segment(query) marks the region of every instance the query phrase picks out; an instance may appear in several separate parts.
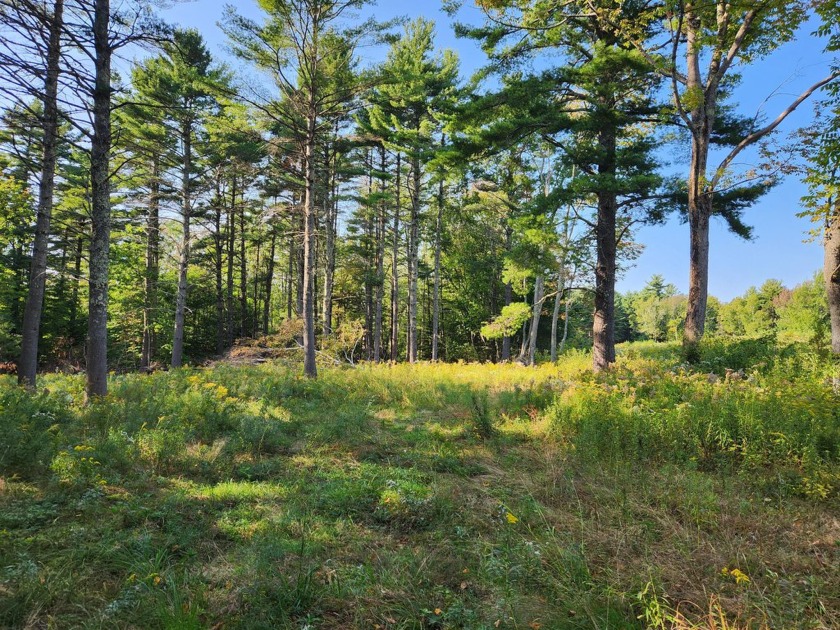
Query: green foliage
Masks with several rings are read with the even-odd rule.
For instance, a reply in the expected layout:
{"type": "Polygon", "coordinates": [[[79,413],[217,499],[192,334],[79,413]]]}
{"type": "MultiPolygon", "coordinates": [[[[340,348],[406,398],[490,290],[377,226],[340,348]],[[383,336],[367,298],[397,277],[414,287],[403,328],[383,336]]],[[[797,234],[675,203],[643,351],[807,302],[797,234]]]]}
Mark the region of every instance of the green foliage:
{"type": "Polygon", "coordinates": [[[70,419],[72,411],[68,407],[68,400],[59,395],[44,393],[32,395],[6,381],[0,387],[0,474],[9,475],[19,475],[25,478],[35,477],[42,474],[49,469],[53,456],[61,445],[63,425],[70,419]]]}
{"type": "Polygon", "coordinates": [[[489,339],[497,339],[506,336],[512,336],[520,330],[525,322],[529,320],[531,316],[531,306],[524,302],[515,302],[502,308],[501,314],[492,321],[482,326],[481,331],[482,336],[489,339]]]}
{"type": "Polygon", "coordinates": [[[0,625],[16,627],[50,617],[59,626],[202,627],[224,621],[238,626],[293,628],[328,620],[348,629],[400,619],[415,625],[574,627],[639,627],[638,615],[701,624],[709,610],[739,624],[758,618],[772,627],[799,627],[804,620],[831,626],[838,613],[829,596],[838,586],[830,554],[820,560],[830,571],[820,573],[811,544],[829,533],[840,484],[840,431],[837,394],[824,377],[836,369],[804,347],[781,349],[756,342],[745,345],[717,339],[695,372],[679,364],[679,346],[649,342],[624,346],[615,370],[595,377],[585,353],[569,353],[556,365],[371,365],[325,369],[317,382],[299,377],[297,365],[230,366],[113,377],[110,397],[84,410],[81,377],[46,376],[48,391],[34,396],[7,382],[1,383],[0,518],[0,625]],[[783,572],[786,580],[810,580],[807,591],[788,588],[775,577],[783,572]],[[792,540],[785,546],[754,541],[792,540]]]}

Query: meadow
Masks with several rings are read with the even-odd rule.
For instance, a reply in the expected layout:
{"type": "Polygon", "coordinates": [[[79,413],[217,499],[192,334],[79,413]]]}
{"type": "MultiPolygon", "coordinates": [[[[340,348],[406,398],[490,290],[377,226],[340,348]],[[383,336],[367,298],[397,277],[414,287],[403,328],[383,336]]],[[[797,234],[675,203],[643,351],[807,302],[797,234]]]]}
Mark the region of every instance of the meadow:
{"type": "Polygon", "coordinates": [[[640,343],[623,346],[615,369],[595,376],[586,354],[566,354],[557,365],[422,364],[324,367],[317,381],[305,379],[294,361],[112,376],[108,398],[85,407],[82,376],[48,375],[39,394],[28,394],[6,379],[0,386],[0,628],[467,628],[471,629],[658,628],[840,628],[840,404],[835,363],[808,348],[749,342],[707,344],[699,364],[684,364],[675,345],[640,343]]]}

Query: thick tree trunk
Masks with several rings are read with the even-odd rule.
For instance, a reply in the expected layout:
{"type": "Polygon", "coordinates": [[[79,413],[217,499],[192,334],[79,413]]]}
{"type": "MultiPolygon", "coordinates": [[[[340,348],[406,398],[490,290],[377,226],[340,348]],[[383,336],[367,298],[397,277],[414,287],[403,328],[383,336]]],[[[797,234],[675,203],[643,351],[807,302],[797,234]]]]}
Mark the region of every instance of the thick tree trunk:
{"type": "Polygon", "coordinates": [[[35,387],[38,362],[38,348],[40,340],[40,327],[44,301],[53,200],[58,138],[58,109],[57,100],[61,55],[61,34],[63,26],[63,0],[56,0],[49,20],[50,28],[48,43],[43,101],[43,138],[41,174],[33,252],[29,280],[29,287],[23,314],[21,352],[18,368],[18,383],[28,387],[35,387]]]}
{"type": "Polygon", "coordinates": [[[156,350],[155,345],[155,321],[157,309],[157,289],[159,274],[159,246],[160,240],[159,225],[160,193],[159,171],[160,167],[159,158],[156,154],[152,159],[152,167],[148,213],[147,217],[144,286],[143,332],[140,367],[141,371],[148,370],[150,366],[156,350]]]}
{"type": "Polygon", "coordinates": [[[393,225],[391,291],[391,323],[390,356],[391,362],[396,362],[398,358],[399,344],[399,272],[398,268],[399,258],[399,243],[401,200],[401,154],[397,152],[396,165],[395,205],[393,225]]]}
{"type": "Polygon", "coordinates": [[[438,196],[438,212],[436,217],[435,232],[434,273],[432,316],[432,338],[431,361],[437,361],[439,352],[440,297],[441,279],[441,250],[444,197],[444,184],[442,179],[439,183],[438,196]]]}
{"type": "Polygon", "coordinates": [[[593,368],[596,372],[607,369],[615,360],[615,286],[616,264],[616,199],[612,192],[599,193],[596,233],[597,248],[595,302],[593,333],[593,368]]]}
{"type": "Polygon", "coordinates": [[[704,333],[708,292],[709,262],[709,238],[711,207],[711,198],[705,195],[689,202],[690,250],[689,279],[689,288],[685,329],[683,339],[686,350],[694,353],[704,333]]]}
{"type": "Polygon", "coordinates": [[[91,158],[92,232],[89,263],[89,306],[86,391],[88,400],[107,395],[108,358],[107,353],[107,320],[111,216],[110,197],[111,107],[111,48],[109,37],[110,0],[94,0],[93,30],[95,55],[95,73],[93,95],[93,134],[91,142],[91,158]]]}
{"type": "Polygon", "coordinates": [[[690,113],[690,129],[692,136],[690,168],[688,183],[688,214],[690,235],[689,290],[683,341],[685,352],[690,359],[696,357],[698,345],[704,334],[708,291],[709,257],[709,231],[712,208],[712,191],[707,189],[707,168],[711,134],[715,124],[717,93],[717,80],[705,86],[700,71],[700,21],[688,5],[685,19],[687,30],[687,54],[686,89],[696,95],[702,95],[690,113]]]}
{"type": "Polygon", "coordinates": [[[526,361],[526,365],[533,365],[535,361],[537,342],[539,330],[539,325],[544,298],[544,276],[541,274],[536,277],[534,295],[534,302],[532,314],[532,319],[526,361]]]}
{"type": "Polygon", "coordinates": [[[408,259],[409,264],[408,271],[408,333],[407,337],[408,353],[408,360],[411,364],[418,360],[418,323],[417,319],[418,311],[419,234],[420,192],[422,174],[419,157],[415,156],[412,162],[412,178],[413,186],[411,192],[411,209],[408,242],[408,259]]]}
{"type": "Polygon", "coordinates": [[[173,368],[181,367],[183,362],[184,331],[188,286],[188,270],[190,257],[191,221],[192,202],[190,185],[192,165],[192,122],[186,121],[181,131],[182,137],[183,158],[182,169],[182,240],[178,271],[178,282],[176,298],[175,321],[171,364],[173,368]]]}
{"type": "MultiPolygon", "coordinates": [[[[617,236],[616,232],[618,207],[616,193],[608,189],[598,192],[598,211],[595,232],[597,250],[595,274],[596,283],[594,300],[593,347],[593,369],[597,372],[607,369],[615,360],[615,285],[617,258],[617,236]]],[[[606,127],[599,132],[598,142],[602,155],[598,168],[600,176],[607,178],[615,176],[617,142],[614,128],[606,127]]]]}
{"type": "Polygon", "coordinates": [[[709,260],[709,242],[710,220],[712,212],[712,192],[705,190],[706,171],[709,147],[708,131],[713,123],[709,120],[698,122],[696,133],[692,143],[691,169],[688,184],[688,213],[690,234],[689,287],[686,317],[683,339],[684,348],[689,358],[696,358],[697,347],[704,334],[707,302],[708,298],[709,260]]]}
{"type": "Polygon", "coordinates": [[[831,342],[832,352],[836,355],[840,355],[840,202],[836,202],[835,207],[835,212],[827,228],[824,241],[824,275],[827,293],[831,327],[831,342]]]}

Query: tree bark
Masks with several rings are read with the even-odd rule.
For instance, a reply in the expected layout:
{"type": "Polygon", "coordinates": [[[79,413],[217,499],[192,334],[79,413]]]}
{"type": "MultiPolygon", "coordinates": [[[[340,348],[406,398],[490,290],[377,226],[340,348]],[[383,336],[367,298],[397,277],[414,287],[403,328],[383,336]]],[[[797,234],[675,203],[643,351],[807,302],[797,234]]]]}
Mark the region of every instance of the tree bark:
{"type": "Polygon", "coordinates": [[[440,297],[441,279],[441,250],[444,197],[444,184],[442,178],[439,183],[438,196],[438,210],[436,218],[435,231],[434,274],[433,294],[432,317],[432,338],[431,361],[437,361],[439,352],[440,297]]]}
{"type": "Polygon", "coordinates": [[[256,243],[255,262],[253,278],[253,311],[251,316],[253,320],[252,331],[253,338],[258,338],[260,333],[259,328],[260,323],[259,308],[259,292],[260,282],[259,282],[262,242],[262,238],[261,229],[258,229],[258,233],[256,236],[256,243]]]}
{"type": "Polygon", "coordinates": [[[414,156],[412,163],[412,178],[413,186],[411,192],[411,209],[408,242],[408,306],[408,334],[407,339],[409,363],[415,363],[418,358],[418,324],[417,317],[418,295],[419,246],[420,189],[422,176],[419,156],[414,156]]]}
{"type": "Polygon", "coordinates": [[[178,282],[176,298],[175,323],[171,364],[173,368],[181,367],[183,362],[184,331],[188,286],[188,271],[190,255],[191,221],[192,202],[191,197],[192,141],[192,124],[188,119],[183,125],[181,132],[181,138],[183,150],[182,177],[182,242],[178,270],[178,282]]]}
{"type": "Polygon", "coordinates": [[[557,332],[560,309],[564,293],[564,275],[562,269],[557,275],[557,292],[555,296],[551,325],[551,346],[550,350],[552,363],[557,362],[557,332]]]}
{"type": "Polygon", "coordinates": [[[58,139],[58,109],[57,100],[61,55],[61,34],[63,26],[63,0],[56,0],[49,23],[50,27],[48,41],[43,102],[43,139],[41,173],[38,206],[28,291],[24,309],[20,360],[18,364],[18,383],[28,387],[35,388],[38,363],[38,348],[40,340],[40,327],[44,301],[53,201],[58,139]]]}
{"type": "Polygon", "coordinates": [[[535,362],[536,349],[539,330],[539,325],[544,298],[544,275],[540,274],[536,277],[534,293],[534,300],[530,333],[530,337],[528,345],[528,350],[525,363],[532,366],[535,362]]]}
{"type": "Polygon", "coordinates": [[[398,358],[399,344],[399,272],[398,268],[399,260],[399,241],[401,205],[400,201],[401,191],[401,154],[397,152],[396,164],[395,205],[393,225],[391,291],[391,325],[390,356],[391,362],[396,362],[398,358]]]}
{"type": "Polygon", "coordinates": [[[106,396],[108,390],[107,321],[111,214],[110,197],[111,107],[111,58],[112,52],[109,36],[110,0],[94,0],[94,11],[93,24],[95,72],[93,94],[93,134],[91,142],[91,158],[92,232],[89,263],[89,306],[86,391],[88,400],[106,396]]]}
{"type": "Polygon", "coordinates": [[[296,255],[295,250],[294,234],[290,231],[288,247],[287,287],[286,304],[286,311],[287,319],[292,319],[293,313],[294,274],[295,275],[294,263],[296,255]]]}
{"type": "Polygon", "coordinates": [[[328,185],[330,193],[325,202],[324,228],[325,232],[325,253],[323,315],[322,331],[325,338],[331,335],[333,327],[333,303],[334,281],[336,261],[336,251],[335,238],[337,227],[338,204],[337,195],[337,179],[336,170],[337,166],[336,151],[334,148],[333,157],[327,156],[327,168],[329,175],[329,181],[328,185]]]}
{"type": "MultiPolygon", "coordinates": [[[[596,372],[606,370],[615,360],[615,291],[616,263],[617,246],[616,235],[617,200],[615,192],[608,190],[598,191],[598,212],[595,230],[597,252],[595,274],[596,283],[594,300],[595,304],[593,331],[593,368],[596,372]]],[[[616,168],[616,138],[614,129],[605,126],[599,133],[599,146],[602,152],[599,175],[608,177],[614,176],[616,168]]]]}
{"type": "Polygon", "coordinates": [[[160,237],[159,228],[160,186],[159,177],[160,163],[158,155],[153,155],[152,160],[152,171],[151,175],[149,205],[147,218],[144,287],[143,332],[140,367],[141,371],[148,370],[150,366],[155,353],[155,328],[154,324],[157,310],[157,289],[159,274],[159,247],[160,237]]]}
{"type": "Polygon", "coordinates": [[[840,202],[835,202],[834,213],[828,224],[824,240],[824,272],[828,301],[831,329],[831,346],[833,354],[840,355],[840,202]]]}
{"type": "Polygon", "coordinates": [[[314,306],[314,286],[313,279],[315,262],[314,258],[315,248],[315,205],[314,201],[315,187],[315,152],[317,113],[315,97],[315,89],[313,85],[310,97],[307,121],[307,131],[305,149],[305,179],[303,263],[303,290],[302,301],[304,325],[303,342],[304,364],[304,375],[314,379],[317,375],[315,337],[314,306]]]}
{"type": "Polygon", "coordinates": [[[383,318],[384,286],[384,268],[387,209],[384,193],[386,188],[385,171],[387,166],[385,148],[380,146],[380,202],[378,208],[376,238],[376,283],[374,325],[374,361],[378,363],[382,360],[383,318]]]}
{"type": "MultiPolygon", "coordinates": [[[[502,340],[501,361],[506,362],[511,360],[511,338],[509,335],[505,335],[502,340]]],[[[511,283],[506,283],[504,296],[505,302],[505,306],[509,306],[512,304],[513,294],[513,289],[511,283]]],[[[512,231],[510,227],[506,227],[506,251],[510,251],[512,244],[512,231]]]]}
{"type": "Polygon", "coordinates": [[[244,198],[244,190],[246,186],[245,182],[243,181],[242,203],[240,205],[239,245],[240,265],[240,291],[239,295],[241,326],[242,336],[247,337],[251,336],[249,328],[249,314],[247,302],[248,289],[246,243],[246,223],[245,216],[246,206],[244,198]]]}
{"type": "Polygon", "coordinates": [[[271,225],[271,231],[270,250],[269,254],[267,274],[265,286],[265,298],[263,316],[263,331],[266,335],[270,333],[270,323],[271,304],[273,289],[275,266],[277,231],[276,225],[271,225]]]}
{"type": "Polygon", "coordinates": [[[232,346],[236,337],[236,329],[234,317],[234,277],[236,230],[236,217],[235,213],[236,203],[236,176],[234,173],[231,183],[231,200],[226,219],[227,225],[227,250],[226,273],[226,311],[227,337],[228,345],[232,346]]]}

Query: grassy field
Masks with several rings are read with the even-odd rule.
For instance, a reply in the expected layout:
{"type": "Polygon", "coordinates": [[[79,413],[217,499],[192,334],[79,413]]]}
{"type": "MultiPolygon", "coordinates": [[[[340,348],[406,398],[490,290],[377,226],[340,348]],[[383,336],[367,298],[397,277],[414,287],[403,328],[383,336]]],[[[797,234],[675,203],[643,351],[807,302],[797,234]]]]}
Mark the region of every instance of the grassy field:
{"type": "Polygon", "coordinates": [[[615,371],[594,377],[584,355],[567,356],[557,366],[469,365],[369,366],[324,369],[318,382],[303,380],[296,365],[230,366],[113,378],[109,399],[85,408],[80,377],[48,376],[44,392],[31,397],[6,380],[0,386],[0,628],[544,628],[840,628],[840,406],[828,360],[797,349],[778,350],[748,343],[707,348],[704,363],[688,368],[672,346],[625,346],[615,371]]]}

